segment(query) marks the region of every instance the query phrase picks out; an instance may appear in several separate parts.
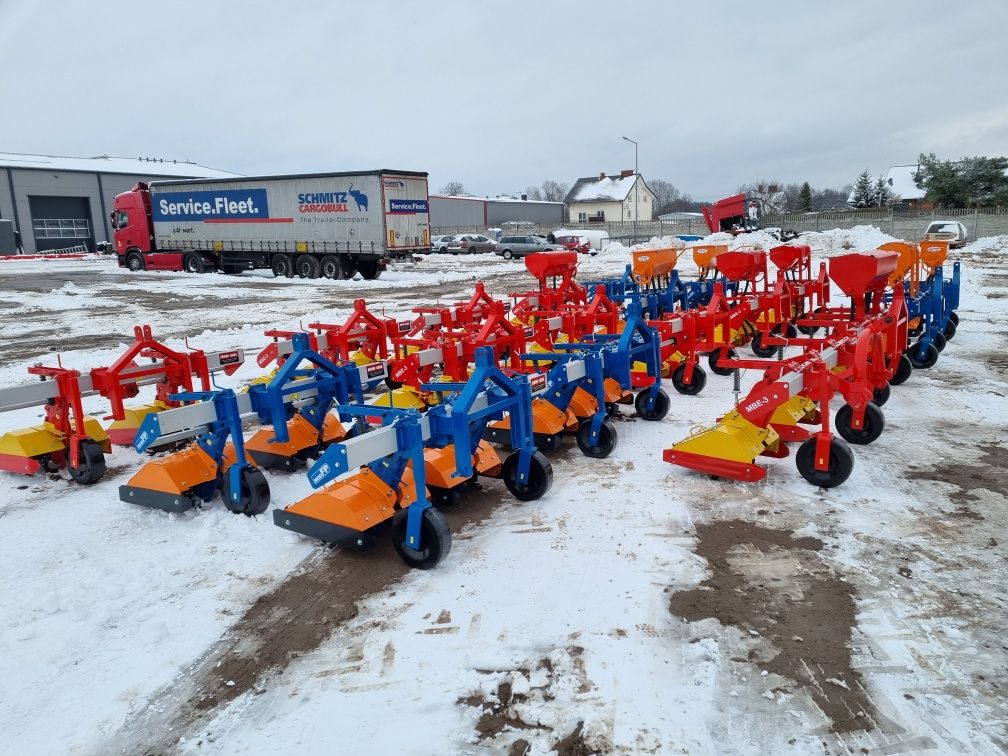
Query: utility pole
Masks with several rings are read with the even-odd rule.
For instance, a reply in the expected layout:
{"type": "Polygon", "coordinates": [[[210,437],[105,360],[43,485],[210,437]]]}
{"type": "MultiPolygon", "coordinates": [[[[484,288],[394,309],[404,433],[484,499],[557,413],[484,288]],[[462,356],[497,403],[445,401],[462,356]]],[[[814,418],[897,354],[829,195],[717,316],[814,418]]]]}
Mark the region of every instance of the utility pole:
{"type": "Polygon", "coordinates": [[[637,242],[639,211],[638,207],[639,203],[639,182],[638,159],[638,143],[635,141],[623,135],[622,139],[633,144],[635,149],[635,154],[634,175],[635,181],[633,186],[634,190],[634,213],[633,244],[637,242]]]}

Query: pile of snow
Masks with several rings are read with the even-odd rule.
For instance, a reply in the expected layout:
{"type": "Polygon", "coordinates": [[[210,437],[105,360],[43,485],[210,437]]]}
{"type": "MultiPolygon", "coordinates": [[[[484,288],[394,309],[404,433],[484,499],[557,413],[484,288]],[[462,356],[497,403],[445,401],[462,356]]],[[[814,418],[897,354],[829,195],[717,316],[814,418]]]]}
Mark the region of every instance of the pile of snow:
{"type": "Polygon", "coordinates": [[[844,254],[850,252],[871,251],[876,249],[883,244],[897,239],[883,232],[877,226],[859,225],[848,229],[836,229],[820,232],[808,232],[801,234],[799,238],[800,242],[809,245],[815,254],[829,256],[844,254]]]}
{"type": "Polygon", "coordinates": [[[951,251],[954,257],[965,258],[984,258],[992,260],[996,259],[1008,252],[1008,235],[1000,235],[980,238],[960,249],[951,251]]]}

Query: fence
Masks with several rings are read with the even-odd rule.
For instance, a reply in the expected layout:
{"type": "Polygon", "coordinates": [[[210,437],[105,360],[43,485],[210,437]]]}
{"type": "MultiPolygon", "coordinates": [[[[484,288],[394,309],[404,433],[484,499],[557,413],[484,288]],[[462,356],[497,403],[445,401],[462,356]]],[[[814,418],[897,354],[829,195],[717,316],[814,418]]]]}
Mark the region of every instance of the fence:
{"type": "MultiPolygon", "coordinates": [[[[969,233],[969,240],[1008,233],[1008,208],[966,208],[935,210],[917,210],[910,208],[870,208],[812,213],[792,213],[764,216],[761,223],[764,228],[778,227],[799,232],[820,231],[864,225],[873,225],[892,236],[910,241],[920,241],[928,224],[934,219],[953,219],[963,223],[969,233]]],[[[709,232],[705,220],[701,217],[669,221],[638,221],[636,239],[645,240],[656,236],[695,235],[706,236],[709,232]]],[[[572,230],[594,230],[607,232],[611,239],[627,242],[635,238],[633,221],[615,221],[602,223],[568,222],[563,227],[572,230]]],[[[529,222],[512,222],[500,224],[505,234],[535,234],[544,236],[557,228],[529,222]]],[[[487,227],[480,225],[432,227],[432,235],[472,233],[484,233],[487,227]]]]}

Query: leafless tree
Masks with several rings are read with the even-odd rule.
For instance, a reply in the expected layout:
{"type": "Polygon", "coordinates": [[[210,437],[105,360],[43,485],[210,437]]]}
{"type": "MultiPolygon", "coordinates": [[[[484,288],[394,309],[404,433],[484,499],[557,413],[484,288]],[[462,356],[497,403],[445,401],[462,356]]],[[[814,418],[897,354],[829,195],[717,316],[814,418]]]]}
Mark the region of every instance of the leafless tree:
{"type": "Polygon", "coordinates": [[[541,186],[541,196],[542,200],[552,202],[562,202],[565,198],[569,190],[569,185],[550,179],[546,179],[541,186]]]}
{"type": "Polygon", "coordinates": [[[674,204],[682,197],[679,191],[671,182],[661,179],[653,179],[648,181],[648,185],[655,194],[655,214],[658,215],[672,211],[674,204]]]}
{"type": "Polygon", "coordinates": [[[440,188],[440,194],[451,196],[458,196],[466,194],[463,184],[458,181],[450,181],[440,188]]]}
{"type": "Polygon", "coordinates": [[[523,191],[528,200],[533,201],[539,201],[543,200],[543,196],[542,192],[539,187],[535,186],[529,186],[523,191]]]}
{"type": "Polygon", "coordinates": [[[785,211],[786,205],[785,191],[779,180],[759,180],[739,187],[737,191],[748,195],[749,200],[756,201],[760,209],[761,216],[781,213],[785,211]]]}

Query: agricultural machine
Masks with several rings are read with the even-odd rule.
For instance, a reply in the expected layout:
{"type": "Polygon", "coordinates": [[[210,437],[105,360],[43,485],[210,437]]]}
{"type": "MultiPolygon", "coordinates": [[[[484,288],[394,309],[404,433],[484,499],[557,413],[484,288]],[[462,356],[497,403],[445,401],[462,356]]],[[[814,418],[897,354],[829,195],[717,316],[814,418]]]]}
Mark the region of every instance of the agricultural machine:
{"type": "Polygon", "coordinates": [[[73,480],[84,485],[97,482],[105,473],[104,454],[111,452],[111,444],[131,444],[138,427],[148,415],[178,405],[172,395],[181,390],[192,391],[194,375],[206,391],[210,386],[211,373],[220,370],[230,375],[244,362],[244,353],[238,349],[213,352],[199,350],[175,351],[154,339],[150,326],[137,326],[134,330],[134,341],[116,361],[107,367],[94,368],[85,373],[63,366],[59,358],[56,366],[33,365],[27,372],[40,378],[37,382],[0,390],[0,412],[39,406],[45,407],[44,421],[38,425],[5,433],[0,439],[0,469],[27,474],[65,467],[73,480]],[[97,419],[84,415],[82,399],[101,395],[111,406],[111,424],[106,430],[97,419]],[[124,400],[138,396],[141,387],[155,385],[155,401],[141,406],[126,407],[124,400]]]}
{"type": "Polygon", "coordinates": [[[424,390],[441,393],[443,400],[423,414],[412,409],[352,406],[339,408],[345,416],[379,418],[382,426],[330,446],[309,470],[309,482],[320,491],[273,514],[275,525],[330,543],[362,550],[370,548],[390,528],[396,553],[410,566],[425,569],[435,566],[450,551],[451,535],[445,517],[433,507],[458,504],[462,486],[480,476],[502,478],[509,491],[521,501],[537,500],[549,490],[553,476],[550,463],[533,445],[531,418],[531,390],[527,376],[505,374],[498,366],[493,348],[484,346],[475,353],[475,368],[467,381],[424,385],[424,390]],[[514,451],[502,463],[493,448],[480,440],[489,421],[506,415],[511,419],[510,442],[514,451]]]}
{"type": "MultiPolygon", "coordinates": [[[[250,515],[263,513],[269,502],[269,486],[260,468],[291,470],[304,465],[327,445],[343,439],[346,434],[340,418],[330,412],[352,401],[362,403],[365,390],[388,377],[384,361],[361,366],[353,364],[336,365],[311,348],[309,334],[294,333],[290,341],[291,352],[268,383],[251,384],[243,394],[227,389],[172,395],[174,400],[198,403],[149,415],[139,429],[133,446],[142,453],[153,445],[195,440],[191,446],[147,463],[120,491],[121,500],[177,513],[189,509],[221,492],[229,510],[250,515]],[[256,419],[265,425],[246,442],[241,428],[245,419],[256,419]]],[[[277,342],[280,352],[286,351],[286,342],[277,342]]]]}
{"type": "Polygon", "coordinates": [[[758,456],[788,456],[786,441],[802,441],[795,458],[798,470],[809,483],[828,488],[844,483],[853,468],[853,457],[846,442],[865,445],[877,439],[884,427],[884,417],[879,406],[889,399],[889,385],[907,340],[907,310],[902,290],[898,286],[888,306],[882,309],[882,296],[896,262],[896,253],[883,251],[840,256],[830,260],[830,280],[851,298],[851,309],[819,313],[802,325],[830,328],[825,337],[787,337],[789,344],[804,347],[802,356],[770,361],[726,358],[720,364],[731,369],[759,368],[765,375],[713,428],[699,429],[663,453],[666,461],[715,476],[753,482],[765,478],[766,470],[754,462],[758,456]],[[829,401],[838,393],[847,402],[836,414],[835,425],[843,440],[833,437],[829,421],[829,401]],[[822,428],[813,434],[797,424],[819,424],[822,428]],[[837,317],[842,311],[847,319],[837,317]]]}

